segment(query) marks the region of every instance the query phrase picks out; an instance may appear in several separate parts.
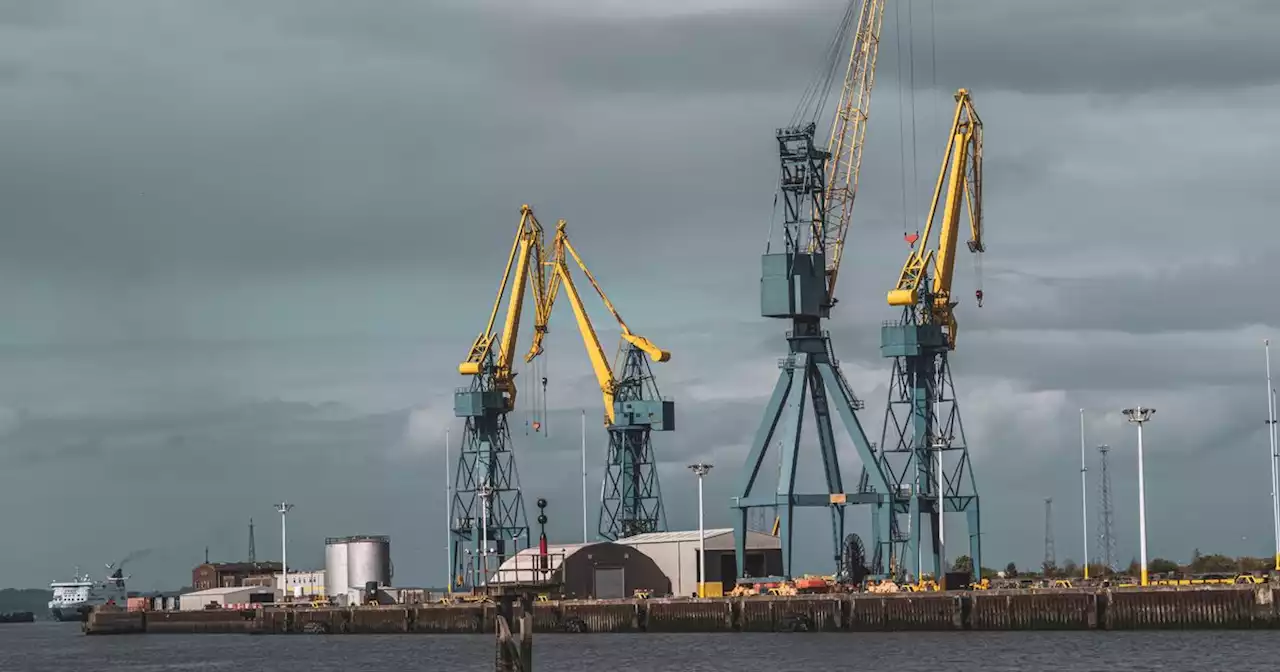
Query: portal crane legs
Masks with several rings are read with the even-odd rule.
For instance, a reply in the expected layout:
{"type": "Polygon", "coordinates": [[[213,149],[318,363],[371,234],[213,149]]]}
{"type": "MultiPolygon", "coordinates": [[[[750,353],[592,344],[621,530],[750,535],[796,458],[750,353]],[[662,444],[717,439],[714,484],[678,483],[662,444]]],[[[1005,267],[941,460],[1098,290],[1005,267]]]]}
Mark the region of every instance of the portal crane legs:
{"type": "MultiPolygon", "coordinates": [[[[791,318],[792,328],[787,336],[790,354],[780,362],[781,372],[754,439],[733,504],[738,511],[735,526],[738,577],[747,577],[745,546],[749,510],[760,507],[776,507],[782,547],[782,576],[793,576],[792,542],[795,507],[830,507],[834,565],[839,568],[844,545],[845,507],[851,504],[870,504],[873,509],[872,533],[877,549],[888,537],[891,520],[888,483],[856,414],[864,405],[855,397],[839,369],[828,333],[821,326],[830,309],[824,252],[806,252],[804,246],[792,243],[792,231],[813,221],[825,221],[824,183],[828,153],[814,147],[814,123],[806,126],[780,129],[777,136],[781,161],[787,247],[784,253],[767,253],[762,257],[761,310],[763,317],[791,318]],[[828,492],[813,495],[794,491],[806,407],[812,408],[828,492]],[[832,405],[841,418],[865,468],[855,493],[844,491],[831,418],[832,405]],[[779,439],[782,465],[775,493],[755,494],[755,486],[776,434],[779,439]]],[[[872,574],[881,574],[881,569],[873,566],[872,574]]]]}

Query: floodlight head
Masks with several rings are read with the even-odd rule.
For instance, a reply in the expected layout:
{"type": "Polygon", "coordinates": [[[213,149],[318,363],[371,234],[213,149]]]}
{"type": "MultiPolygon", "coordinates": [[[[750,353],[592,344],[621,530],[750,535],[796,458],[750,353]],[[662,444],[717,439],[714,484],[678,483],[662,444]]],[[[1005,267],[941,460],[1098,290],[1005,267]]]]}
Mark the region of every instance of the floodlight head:
{"type": "Polygon", "coordinates": [[[689,465],[687,467],[696,473],[700,477],[701,477],[708,473],[713,466],[702,462],[689,465]]]}
{"type": "Polygon", "coordinates": [[[1150,420],[1151,416],[1155,413],[1155,409],[1151,408],[1140,407],[1124,409],[1123,412],[1129,421],[1135,423],[1140,424],[1150,420]]]}
{"type": "Polygon", "coordinates": [[[288,513],[295,505],[286,502],[282,502],[276,505],[276,509],[280,514],[284,515],[288,513]]]}

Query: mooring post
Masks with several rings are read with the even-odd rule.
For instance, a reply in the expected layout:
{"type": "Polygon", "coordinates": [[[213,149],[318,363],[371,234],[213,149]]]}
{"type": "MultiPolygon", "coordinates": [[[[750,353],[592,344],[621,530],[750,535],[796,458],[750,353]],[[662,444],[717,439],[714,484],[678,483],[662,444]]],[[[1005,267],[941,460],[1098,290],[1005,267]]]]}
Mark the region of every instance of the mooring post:
{"type": "Polygon", "coordinates": [[[534,597],[528,593],[523,593],[520,597],[521,612],[520,621],[520,651],[521,671],[530,672],[533,668],[533,655],[534,597]]]}
{"type": "Polygon", "coordinates": [[[533,598],[531,594],[524,593],[518,596],[509,594],[501,595],[497,603],[496,626],[496,647],[495,668],[496,672],[530,672],[532,668],[533,622],[533,598]],[[518,643],[510,626],[517,622],[514,616],[514,606],[518,598],[521,608],[521,615],[517,625],[518,643]]]}

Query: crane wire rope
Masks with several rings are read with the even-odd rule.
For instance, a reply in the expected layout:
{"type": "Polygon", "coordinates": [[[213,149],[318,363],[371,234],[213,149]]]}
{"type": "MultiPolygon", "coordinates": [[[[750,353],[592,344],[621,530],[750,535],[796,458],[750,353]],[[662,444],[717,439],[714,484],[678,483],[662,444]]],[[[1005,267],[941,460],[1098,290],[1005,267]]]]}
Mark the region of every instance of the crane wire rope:
{"type": "MultiPolygon", "coordinates": [[[[844,60],[842,56],[845,52],[852,28],[856,25],[860,0],[849,0],[844,14],[828,45],[822,63],[822,67],[808,85],[799,100],[789,122],[789,126],[798,126],[806,122],[816,123],[829,98],[837,75],[844,60]]],[[[772,212],[765,247],[766,253],[770,253],[773,233],[778,222],[778,199],[781,183],[779,171],[778,188],[773,195],[772,212]]]]}

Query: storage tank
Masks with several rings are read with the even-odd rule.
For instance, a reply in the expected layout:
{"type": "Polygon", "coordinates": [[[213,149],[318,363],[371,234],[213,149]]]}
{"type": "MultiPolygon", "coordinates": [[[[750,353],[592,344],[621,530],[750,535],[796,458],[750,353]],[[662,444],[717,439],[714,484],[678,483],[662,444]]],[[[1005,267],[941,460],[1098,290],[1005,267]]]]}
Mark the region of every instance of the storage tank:
{"type": "Polygon", "coordinates": [[[362,588],[369,582],[376,582],[380,586],[390,586],[393,572],[390,557],[390,540],[388,536],[374,535],[351,536],[346,539],[346,589],[362,588]]]}
{"type": "Polygon", "coordinates": [[[325,593],[328,597],[343,594],[347,591],[348,559],[347,538],[326,538],[325,543],[325,593]]]}

